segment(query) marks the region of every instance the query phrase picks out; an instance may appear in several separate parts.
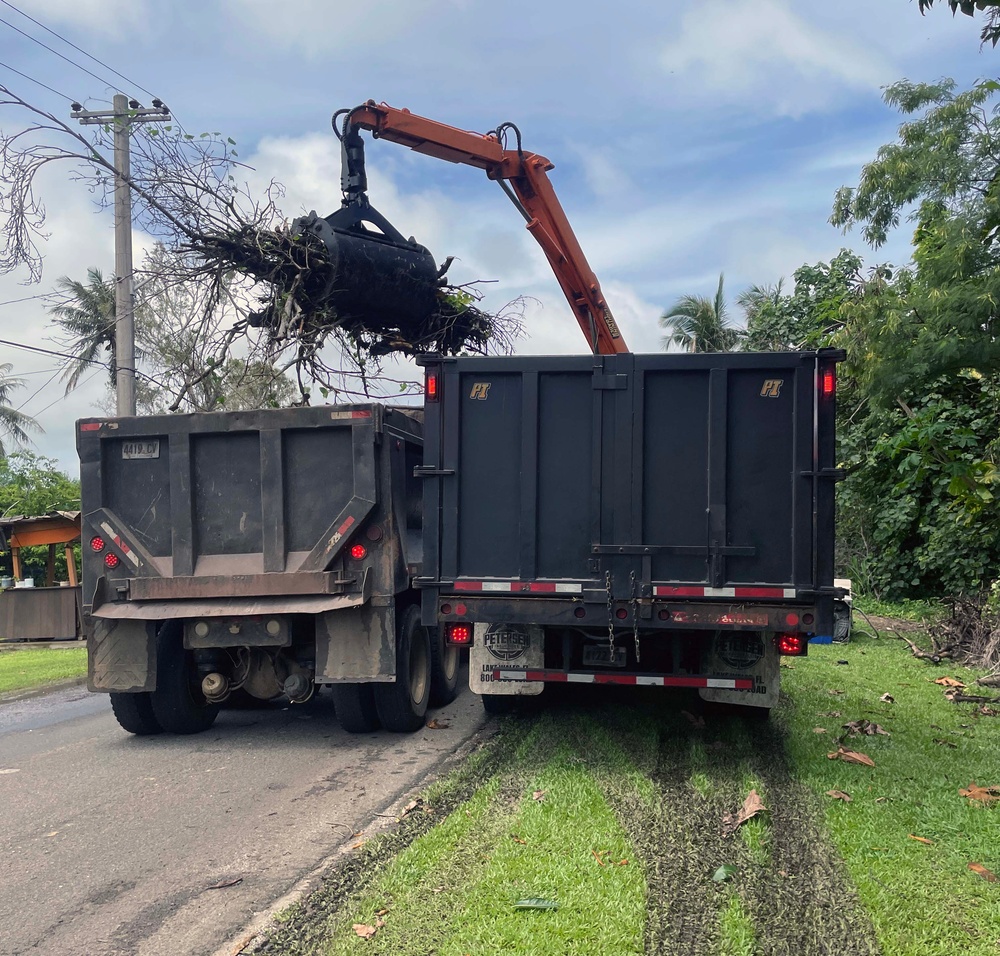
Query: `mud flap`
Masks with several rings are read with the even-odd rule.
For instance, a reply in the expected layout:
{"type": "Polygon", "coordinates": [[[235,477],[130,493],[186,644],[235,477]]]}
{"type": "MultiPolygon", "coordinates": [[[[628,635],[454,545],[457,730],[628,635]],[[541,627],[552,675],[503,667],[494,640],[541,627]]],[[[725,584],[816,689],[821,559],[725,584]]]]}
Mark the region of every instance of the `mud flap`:
{"type": "Polygon", "coordinates": [[[751,677],[754,683],[751,690],[734,690],[711,688],[698,689],[700,696],[706,701],[756,707],[773,708],[778,704],[780,676],[780,656],[770,633],[742,631],[717,631],[713,637],[704,670],[710,678],[737,679],[751,677]]]}
{"type": "Polygon", "coordinates": [[[316,683],[327,683],[367,681],[395,682],[396,669],[395,634],[396,623],[395,605],[391,603],[380,606],[370,604],[331,611],[316,616],[316,683]]]}
{"type": "Polygon", "coordinates": [[[544,665],[544,637],[542,628],[536,625],[476,623],[475,628],[474,643],[469,653],[469,686],[473,693],[495,695],[538,695],[544,690],[544,683],[540,681],[525,681],[522,676],[529,670],[542,669],[544,665]]]}
{"type": "Polygon", "coordinates": [[[140,620],[109,620],[93,617],[91,630],[87,637],[88,657],[88,689],[95,692],[134,692],[153,691],[156,686],[156,645],[155,622],[140,620]]]}

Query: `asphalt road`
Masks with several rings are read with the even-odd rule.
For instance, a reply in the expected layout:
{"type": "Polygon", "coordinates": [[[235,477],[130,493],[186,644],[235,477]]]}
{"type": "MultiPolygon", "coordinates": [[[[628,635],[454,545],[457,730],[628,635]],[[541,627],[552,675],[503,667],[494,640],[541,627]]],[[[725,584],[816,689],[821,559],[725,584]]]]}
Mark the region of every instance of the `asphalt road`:
{"type": "Polygon", "coordinates": [[[74,688],[20,701],[0,701],[0,954],[43,954],[49,956],[178,956],[226,952],[248,924],[339,850],[359,841],[392,818],[391,810],[447,765],[486,724],[479,700],[466,689],[454,703],[430,715],[449,727],[402,736],[383,732],[354,736],[343,733],[336,722],[329,693],[301,707],[224,711],[211,731],[193,737],[134,737],[119,729],[105,697],[74,688]]]}

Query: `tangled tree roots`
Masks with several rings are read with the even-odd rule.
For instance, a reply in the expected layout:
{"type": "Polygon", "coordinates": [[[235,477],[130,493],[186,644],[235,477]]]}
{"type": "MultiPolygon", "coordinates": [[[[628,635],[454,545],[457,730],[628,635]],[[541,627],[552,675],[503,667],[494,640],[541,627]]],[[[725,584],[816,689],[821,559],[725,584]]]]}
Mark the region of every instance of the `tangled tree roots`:
{"type": "Polygon", "coordinates": [[[963,665],[988,669],[992,672],[1000,671],[1000,613],[984,601],[965,598],[952,598],[947,602],[952,606],[948,617],[930,626],[927,630],[931,640],[931,649],[924,649],[903,635],[899,635],[909,646],[915,657],[927,660],[935,664],[947,659],[963,665]]]}
{"type": "Polygon", "coordinates": [[[246,229],[213,238],[191,251],[252,277],[262,288],[259,299],[263,307],[249,316],[249,325],[264,329],[273,352],[294,344],[300,370],[322,381],[319,353],[332,334],[363,371],[389,354],[413,355],[423,352],[509,352],[520,331],[521,302],[517,301],[496,315],[477,308],[478,295],[474,288],[446,285],[441,277],[432,281],[400,271],[394,274],[358,270],[350,275],[341,275],[323,243],[314,236],[283,230],[246,229]]]}

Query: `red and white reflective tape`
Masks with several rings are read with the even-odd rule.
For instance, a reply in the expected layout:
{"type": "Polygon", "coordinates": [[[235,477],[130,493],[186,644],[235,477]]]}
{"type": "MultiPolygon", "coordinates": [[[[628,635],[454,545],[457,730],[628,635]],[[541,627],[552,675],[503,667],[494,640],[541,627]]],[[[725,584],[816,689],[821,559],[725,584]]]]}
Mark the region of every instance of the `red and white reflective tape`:
{"type": "Polygon", "coordinates": [[[496,668],[492,675],[493,681],[531,682],[551,682],[657,686],[724,689],[733,690],[750,690],[753,686],[753,678],[728,679],[705,677],[688,677],[602,672],[588,672],[523,669],[519,670],[496,668]]]}
{"type": "Polygon", "coordinates": [[[579,583],[536,581],[538,582],[506,581],[456,581],[453,587],[455,591],[491,593],[540,593],[563,594],[582,594],[583,585],[579,583]]]}
{"type": "Polygon", "coordinates": [[[716,588],[696,586],[679,586],[657,585],[654,589],[654,595],[662,597],[695,597],[749,599],[753,598],[764,599],[794,599],[797,591],[793,588],[755,587],[736,587],[716,588]]]}
{"type": "Polygon", "coordinates": [[[351,411],[335,411],[330,413],[330,419],[335,420],[368,419],[372,417],[371,410],[353,410],[351,411]]]}

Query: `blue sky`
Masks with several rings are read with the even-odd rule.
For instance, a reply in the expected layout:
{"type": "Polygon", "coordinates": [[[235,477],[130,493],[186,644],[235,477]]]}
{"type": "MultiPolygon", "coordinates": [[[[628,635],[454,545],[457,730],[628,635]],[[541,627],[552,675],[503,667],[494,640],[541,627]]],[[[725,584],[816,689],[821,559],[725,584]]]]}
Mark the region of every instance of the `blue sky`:
{"type": "MultiPolygon", "coordinates": [[[[867,261],[904,261],[909,253],[906,228],[877,254],[827,224],[835,188],[856,182],[862,164],[893,137],[901,118],[881,103],[881,87],[903,77],[929,82],[948,75],[964,85],[995,73],[998,53],[978,46],[979,19],[951,16],[943,2],[922,18],[913,0],[683,0],[607,4],[512,0],[500,4],[469,0],[295,0],[173,0],[0,0],[0,16],[102,77],[95,79],[0,23],[0,61],[95,109],[107,108],[116,82],[146,105],[155,92],[189,130],[218,130],[236,139],[258,182],[275,177],[287,186],[286,216],[314,208],[325,216],[339,203],[339,155],[328,123],[332,111],[374,98],[462,128],[485,131],[508,119],[521,127],[525,147],[554,161],[553,183],[633,351],[659,349],[658,315],[681,293],[712,294],[723,271],[730,301],[749,284],[775,282],[805,262],[827,260],[845,245],[861,251],[867,261]],[[129,84],[23,18],[21,10],[131,79],[129,84]]],[[[541,255],[504,195],[477,170],[442,163],[388,143],[374,143],[367,150],[371,200],[405,235],[414,235],[440,259],[455,254],[454,280],[492,279],[484,305],[495,310],[518,295],[531,296],[520,352],[578,352],[587,347],[541,255]]],[[[42,184],[50,230],[42,283],[25,287],[23,274],[0,278],[0,302],[51,290],[59,275],[83,279],[89,265],[113,273],[113,223],[64,172],[53,171],[42,184]]],[[[36,448],[76,475],[72,421],[97,412],[104,380],[100,374],[65,399],[52,360],[0,345],[0,357],[29,383],[12,398],[45,427],[36,448]]],[[[47,314],[36,302],[0,306],[0,339],[51,345],[47,314]]],[[[38,104],[66,117],[68,102],[0,67],[2,81],[38,104]]],[[[0,112],[0,129],[15,130],[22,118],[0,112]]]]}

